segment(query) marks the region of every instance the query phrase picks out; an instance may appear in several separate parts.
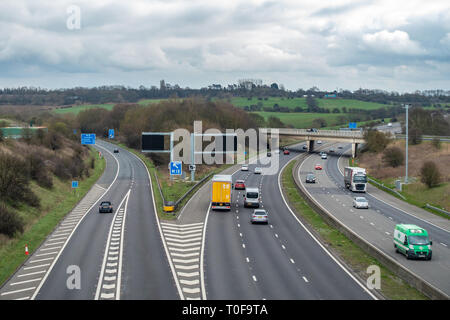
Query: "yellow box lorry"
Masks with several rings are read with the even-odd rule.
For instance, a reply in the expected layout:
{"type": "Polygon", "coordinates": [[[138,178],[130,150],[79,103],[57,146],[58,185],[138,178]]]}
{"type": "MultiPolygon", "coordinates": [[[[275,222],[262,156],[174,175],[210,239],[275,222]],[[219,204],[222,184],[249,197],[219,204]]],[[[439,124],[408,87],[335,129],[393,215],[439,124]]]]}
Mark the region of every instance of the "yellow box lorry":
{"type": "Polygon", "coordinates": [[[214,175],[212,179],[212,193],[211,208],[214,210],[218,209],[223,210],[231,210],[232,179],[232,175],[214,175]]]}

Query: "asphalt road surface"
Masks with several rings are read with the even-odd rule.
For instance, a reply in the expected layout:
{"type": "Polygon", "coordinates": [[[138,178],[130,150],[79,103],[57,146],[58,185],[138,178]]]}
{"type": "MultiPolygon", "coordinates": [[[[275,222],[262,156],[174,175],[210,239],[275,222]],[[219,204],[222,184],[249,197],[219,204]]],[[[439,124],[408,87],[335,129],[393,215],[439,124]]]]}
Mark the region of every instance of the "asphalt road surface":
{"type": "MultiPolygon", "coordinates": [[[[205,293],[208,299],[374,299],[371,294],[333,259],[306,230],[293,215],[284,201],[279,188],[279,172],[274,175],[259,175],[253,173],[256,164],[250,164],[248,172],[238,170],[233,176],[233,180],[242,179],[248,187],[259,187],[262,192],[260,206],[269,212],[269,225],[254,225],[249,222],[253,209],[243,207],[243,191],[233,190],[233,205],[231,211],[208,211],[204,257],[205,293]]],[[[280,169],[297,154],[285,155],[280,153],[280,169]]]]}
{"type": "Polygon", "coordinates": [[[354,193],[344,188],[343,174],[338,168],[338,161],[343,151],[348,150],[348,145],[340,144],[344,149],[338,149],[336,155],[328,155],[328,160],[323,160],[316,154],[311,155],[299,166],[300,180],[313,197],[334,216],[355,232],[400,263],[448,295],[450,294],[450,253],[449,248],[450,242],[449,221],[428,213],[429,218],[423,219],[404,210],[400,201],[396,207],[385,201],[379,196],[375,197],[371,192],[374,187],[368,185],[368,193],[354,193]],[[415,260],[407,260],[405,256],[396,253],[393,244],[393,231],[397,223],[415,224],[428,230],[432,243],[433,256],[431,261],[415,260]],[[363,196],[368,198],[370,209],[356,209],[352,207],[352,201],[354,196],[363,196]],[[306,184],[305,180],[307,172],[315,172],[318,182],[314,184],[306,184]],[[314,166],[319,163],[323,165],[324,170],[314,170],[314,166]]]}

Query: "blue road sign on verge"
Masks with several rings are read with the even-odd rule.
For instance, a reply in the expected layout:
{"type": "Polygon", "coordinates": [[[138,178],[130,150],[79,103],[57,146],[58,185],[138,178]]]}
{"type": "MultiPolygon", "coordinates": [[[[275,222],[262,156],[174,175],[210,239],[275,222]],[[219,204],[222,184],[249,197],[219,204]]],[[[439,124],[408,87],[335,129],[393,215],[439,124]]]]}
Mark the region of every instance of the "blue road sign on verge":
{"type": "Polygon", "coordinates": [[[182,175],[182,162],[180,161],[174,161],[170,162],[170,175],[182,175]]]}
{"type": "Polygon", "coordinates": [[[95,144],[96,136],[95,134],[81,134],[81,144],[89,145],[90,144],[95,144]]]}
{"type": "Polygon", "coordinates": [[[72,181],[72,188],[78,188],[78,181],[72,181]]]}
{"type": "Polygon", "coordinates": [[[109,139],[114,139],[114,133],[115,135],[114,129],[109,129],[109,135],[108,133],[109,139]]]}
{"type": "Polygon", "coordinates": [[[358,128],[357,127],[357,123],[355,122],[350,122],[349,124],[349,128],[354,129],[358,128]]]}

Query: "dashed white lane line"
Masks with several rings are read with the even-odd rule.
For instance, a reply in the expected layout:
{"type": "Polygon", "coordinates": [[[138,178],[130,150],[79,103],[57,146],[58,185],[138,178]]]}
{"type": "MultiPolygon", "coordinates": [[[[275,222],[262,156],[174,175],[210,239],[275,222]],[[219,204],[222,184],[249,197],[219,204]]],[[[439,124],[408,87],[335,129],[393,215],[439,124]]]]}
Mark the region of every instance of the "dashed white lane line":
{"type": "Polygon", "coordinates": [[[309,282],[307,278],[304,276],[302,277],[305,282],[308,283],[309,282]]]}
{"type": "Polygon", "coordinates": [[[385,232],[385,234],[390,235],[390,233],[389,232],[385,232]]]}
{"type": "Polygon", "coordinates": [[[283,245],[280,246],[284,249],[282,250],[286,250],[286,247],[283,245]]]}
{"type": "Polygon", "coordinates": [[[246,257],[246,262],[249,263],[250,261],[248,257],[246,257]]]}
{"type": "Polygon", "coordinates": [[[1,296],[13,294],[21,292],[28,291],[36,289],[36,287],[28,287],[30,288],[19,289],[21,290],[16,290],[12,291],[4,292],[0,294],[1,296]]]}
{"type": "Polygon", "coordinates": [[[292,264],[295,264],[295,261],[291,258],[290,260],[292,264]]]}
{"type": "Polygon", "coordinates": [[[43,278],[36,278],[34,279],[27,280],[11,283],[10,282],[10,286],[18,285],[31,282],[39,281],[43,278]]]}
{"type": "Polygon", "coordinates": [[[242,247],[245,248],[245,244],[242,244],[242,247]]]}
{"type": "Polygon", "coordinates": [[[38,268],[45,267],[50,265],[50,263],[46,264],[38,265],[37,266],[25,267],[22,269],[26,270],[38,268]]]}
{"type": "Polygon", "coordinates": [[[441,242],[440,244],[446,247],[447,247],[447,245],[441,242]]]}
{"type": "Polygon", "coordinates": [[[44,270],[42,271],[40,271],[23,274],[17,276],[20,277],[18,278],[23,277],[39,274],[47,272],[44,270]]]}
{"type": "Polygon", "coordinates": [[[257,282],[257,280],[256,276],[253,275],[252,277],[255,282],[257,282]]]}

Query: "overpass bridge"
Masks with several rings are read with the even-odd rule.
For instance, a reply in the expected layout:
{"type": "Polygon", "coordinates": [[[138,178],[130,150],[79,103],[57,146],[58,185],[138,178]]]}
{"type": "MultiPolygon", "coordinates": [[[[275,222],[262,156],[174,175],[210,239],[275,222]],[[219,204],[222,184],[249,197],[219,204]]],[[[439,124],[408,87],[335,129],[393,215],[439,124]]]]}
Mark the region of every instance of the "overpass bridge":
{"type": "Polygon", "coordinates": [[[308,152],[312,152],[314,149],[314,142],[318,140],[330,141],[337,142],[344,142],[351,143],[352,147],[352,157],[356,156],[358,144],[365,143],[363,132],[359,131],[330,130],[323,130],[311,131],[311,129],[302,129],[280,128],[260,128],[259,130],[263,133],[270,134],[272,130],[277,130],[279,135],[282,136],[299,137],[307,141],[307,148],[308,152]]]}

